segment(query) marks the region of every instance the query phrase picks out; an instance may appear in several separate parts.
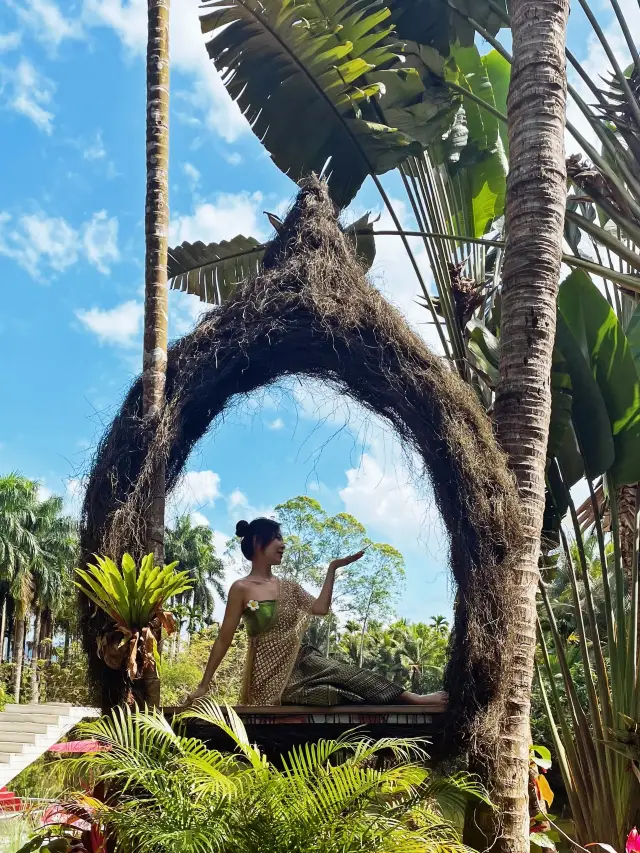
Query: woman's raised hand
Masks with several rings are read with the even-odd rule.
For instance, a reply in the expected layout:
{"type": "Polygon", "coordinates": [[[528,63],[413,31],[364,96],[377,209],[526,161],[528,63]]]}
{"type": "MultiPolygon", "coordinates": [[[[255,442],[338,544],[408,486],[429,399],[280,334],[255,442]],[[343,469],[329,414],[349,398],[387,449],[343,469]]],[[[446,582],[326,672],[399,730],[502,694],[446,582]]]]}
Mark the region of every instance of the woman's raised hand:
{"type": "Polygon", "coordinates": [[[335,571],[336,570],[352,563],[356,562],[362,558],[365,552],[366,551],[362,550],[354,554],[343,558],[339,558],[334,560],[330,563],[329,568],[335,571]]]}

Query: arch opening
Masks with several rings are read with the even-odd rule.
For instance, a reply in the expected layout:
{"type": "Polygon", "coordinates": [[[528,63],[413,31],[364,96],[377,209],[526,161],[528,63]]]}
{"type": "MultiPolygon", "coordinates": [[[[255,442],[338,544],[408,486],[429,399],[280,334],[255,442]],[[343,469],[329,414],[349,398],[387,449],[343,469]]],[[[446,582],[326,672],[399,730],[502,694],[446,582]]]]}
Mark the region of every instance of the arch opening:
{"type": "MultiPolygon", "coordinates": [[[[84,501],[81,535],[83,560],[100,551],[118,558],[125,550],[141,555],[147,539],[144,519],[151,497],[152,474],[159,459],[165,460],[167,491],[175,486],[195,445],[238,396],[250,394],[288,376],[316,378],[357,402],[386,422],[406,448],[416,453],[429,480],[450,541],[450,566],[457,590],[450,662],[447,678],[451,701],[450,727],[466,741],[479,737],[489,743],[504,710],[503,673],[513,566],[521,545],[520,511],[514,482],[493,436],[490,422],[470,389],[409,327],[403,318],[369,282],[344,237],[323,181],[307,178],[279,234],[265,254],[262,273],[242,286],[231,301],[207,314],[193,331],[169,348],[166,403],[156,424],[143,421],[140,379],[132,387],[98,450],[84,501]]],[[[85,600],[84,634],[93,674],[102,682],[104,703],[116,700],[108,672],[95,655],[95,636],[104,628],[85,600]]]]}

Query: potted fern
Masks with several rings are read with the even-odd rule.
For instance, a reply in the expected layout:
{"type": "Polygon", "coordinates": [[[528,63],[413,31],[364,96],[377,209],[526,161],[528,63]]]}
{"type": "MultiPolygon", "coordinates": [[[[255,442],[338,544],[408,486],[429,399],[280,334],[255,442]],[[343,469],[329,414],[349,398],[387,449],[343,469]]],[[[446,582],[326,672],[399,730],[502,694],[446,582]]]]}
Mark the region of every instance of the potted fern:
{"type": "Polygon", "coordinates": [[[123,555],[120,568],[108,557],[95,555],[96,564],[88,564],[85,569],[76,568],[76,587],[113,620],[113,627],[98,637],[98,654],[110,669],[123,669],[131,685],[130,700],[134,701],[137,686],[143,680],[156,686],[143,698],[152,705],[159,705],[159,682],[157,675],[160,661],[158,645],[163,627],[169,636],[175,631],[175,620],[172,613],[164,608],[169,599],[190,589],[192,585],[187,573],[176,571],[177,561],[163,567],[154,566],[153,553],[142,558],[139,569],[130,554],[123,555]]]}

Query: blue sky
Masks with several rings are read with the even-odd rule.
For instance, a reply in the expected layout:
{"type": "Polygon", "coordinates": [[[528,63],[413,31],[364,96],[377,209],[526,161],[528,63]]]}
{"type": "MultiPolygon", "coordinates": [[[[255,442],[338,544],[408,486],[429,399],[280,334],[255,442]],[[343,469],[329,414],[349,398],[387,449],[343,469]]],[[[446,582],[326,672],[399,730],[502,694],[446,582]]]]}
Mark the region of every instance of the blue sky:
{"type": "MultiPolygon", "coordinates": [[[[143,278],[144,138],[146,3],[142,0],[4,0],[0,9],[0,273],[3,296],[0,320],[1,374],[0,471],[18,470],[43,482],[43,489],[66,495],[71,511],[77,511],[82,479],[96,444],[140,366],[143,278]]],[[[333,398],[325,389],[294,384],[244,402],[197,447],[170,511],[196,512],[212,526],[218,543],[225,542],[238,518],[266,511],[287,498],[306,493],[316,496],[329,512],[350,511],[366,525],[373,539],[393,543],[407,558],[407,586],[397,611],[414,620],[452,611],[446,568],[446,542],[427,487],[410,474],[394,437],[355,406],[333,398]]],[[[174,0],[172,6],[171,241],[228,239],[241,232],[265,239],[270,232],[263,210],[284,212],[295,186],[275,168],[228,97],[206,55],[199,30],[196,0],[174,0]]],[[[417,287],[397,238],[379,238],[373,279],[430,341],[432,337],[424,310],[416,304],[417,287]]],[[[199,315],[200,304],[195,297],[172,293],[170,305],[172,337],[185,333],[199,315]]],[[[585,25],[574,12],[570,42],[592,70],[605,67],[601,49],[586,37],[585,25]]],[[[382,210],[372,186],[365,186],[346,217],[382,210]]],[[[401,187],[387,179],[386,186],[403,214],[401,187]]],[[[629,20],[638,18],[637,6],[628,0],[629,20]]],[[[417,252],[426,277],[430,279],[423,252],[417,252]]]]}

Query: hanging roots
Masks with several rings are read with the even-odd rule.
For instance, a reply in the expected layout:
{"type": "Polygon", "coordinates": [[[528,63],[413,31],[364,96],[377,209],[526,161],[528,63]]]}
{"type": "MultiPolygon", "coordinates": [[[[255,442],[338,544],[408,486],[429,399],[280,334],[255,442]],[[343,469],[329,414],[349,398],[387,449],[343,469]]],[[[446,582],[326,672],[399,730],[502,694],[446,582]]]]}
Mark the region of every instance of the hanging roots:
{"type": "MultiPolygon", "coordinates": [[[[421,459],[450,538],[450,566],[458,590],[447,688],[451,698],[451,729],[471,746],[476,739],[491,744],[504,709],[503,651],[510,640],[508,631],[513,571],[521,545],[520,511],[514,482],[493,436],[490,422],[469,387],[409,328],[403,318],[368,281],[342,233],[324,183],[313,177],[306,179],[281,231],[265,253],[263,272],[245,283],[228,303],[209,312],[192,332],[174,344],[169,350],[165,407],[156,423],[145,423],[141,416],[141,380],[136,381],[98,449],[83,508],[81,541],[84,561],[98,551],[117,558],[126,550],[140,556],[145,550],[146,532],[144,520],[152,495],[153,470],[164,459],[168,492],[174,487],[196,443],[238,395],[246,395],[290,375],[320,379],[387,421],[405,445],[421,459]]],[[[103,624],[85,600],[85,638],[94,674],[102,684],[104,704],[119,700],[112,685],[104,681],[109,675],[95,655],[95,636],[103,624]]]]}

